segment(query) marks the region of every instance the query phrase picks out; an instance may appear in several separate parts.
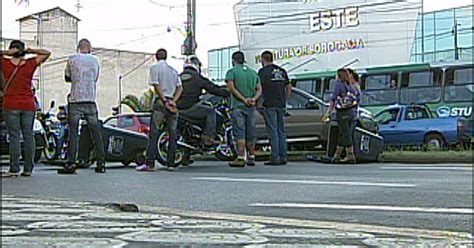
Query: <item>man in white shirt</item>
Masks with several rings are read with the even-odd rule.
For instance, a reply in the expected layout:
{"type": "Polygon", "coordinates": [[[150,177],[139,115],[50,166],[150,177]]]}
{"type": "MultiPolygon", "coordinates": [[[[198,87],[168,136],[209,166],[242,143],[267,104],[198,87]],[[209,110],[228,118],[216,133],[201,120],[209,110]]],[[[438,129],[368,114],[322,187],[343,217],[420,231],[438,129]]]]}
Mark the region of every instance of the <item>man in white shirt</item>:
{"type": "Polygon", "coordinates": [[[159,132],[159,127],[163,121],[166,121],[169,135],[169,139],[167,157],[167,167],[171,172],[175,166],[175,158],[176,146],[177,130],[178,114],[176,104],[181,95],[183,90],[181,81],[178,73],[176,70],[166,63],[167,55],[167,51],[164,49],[159,49],[156,54],[157,63],[150,68],[150,72],[149,85],[154,87],[154,89],[157,94],[153,102],[152,115],[150,123],[150,131],[147,150],[147,161],[145,165],[137,167],[137,171],[154,171],[157,149],[157,144],[159,132]]]}
{"type": "Polygon", "coordinates": [[[69,57],[65,71],[65,81],[71,84],[71,90],[68,99],[69,136],[68,147],[68,161],[64,168],[60,173],[70,174],[75,173],[76,167],[76,160],[78,144],[78,138],[79,122],[82,116],[86,120],[93,140],[97,162],[96,173],[105,173],[105,156],[104,149],[98,116],[98,111],[96,103],[97,91],[97,86],[99,75],[100,66],[97,58],[91,54],[91,45],[90,41],[86,39],[81,39],[78,45],[78,53],[69,57]]]}

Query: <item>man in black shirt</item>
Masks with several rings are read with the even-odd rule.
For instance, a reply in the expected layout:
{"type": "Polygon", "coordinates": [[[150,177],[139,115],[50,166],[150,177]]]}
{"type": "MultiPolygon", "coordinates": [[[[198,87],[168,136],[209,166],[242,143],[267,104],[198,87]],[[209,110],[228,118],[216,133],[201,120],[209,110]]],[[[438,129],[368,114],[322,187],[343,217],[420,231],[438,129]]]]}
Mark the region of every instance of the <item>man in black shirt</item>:
{"type": "Polygon", "coordinates": [[[261,80],[263,91],[263,105],[264,109],[263,114],[268,135],[270,140],[271,150],[271,159],[264,165],[285,165],[287,162],[287,146],[286,133],[284,123],[284,116],[286,109],[286,99],[291,95],[291,85],[286,71],[273,63],[273,54],[268,51],[264,51],[261,56],[263,68],[260,69],[258,73],[261,80]]]}
{"type": "Polygon", "coordinates": [[[183,88],[183,92],[180,99],[178,100],[177,105],[180,115],[196,120],[201,120],[206,119],[203,131],[202,141],[204,145],[209,146],[214,145],[218,142],[214,140],[216,132],[216,114],[213,108],[210,106],[201,102],[200,97],[203,93],[203,90],[210,94],[223,97],[229,97],[229,91],[222,89],[200,74],[200,70],[201,64],[197,57],[190,57],[185,63],[183,72],[180,75],[183,88]]]}

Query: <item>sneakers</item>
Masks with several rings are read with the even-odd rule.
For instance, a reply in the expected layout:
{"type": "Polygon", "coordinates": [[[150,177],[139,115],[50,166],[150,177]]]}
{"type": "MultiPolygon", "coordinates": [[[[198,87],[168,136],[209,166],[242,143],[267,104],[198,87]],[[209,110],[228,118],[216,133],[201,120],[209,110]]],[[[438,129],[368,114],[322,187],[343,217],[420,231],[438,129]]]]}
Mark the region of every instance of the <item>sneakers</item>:
{"type": "Polygon", "coordinates": [[[238,158],[233,161],[229,162],[229,166],[232,167],[245,167],[245,159],[243,158],[238,158]]]}
{"type": "Polygon", "coordinates": [[[64,168],[58,170],[58,174],[75,174],[76,172],[76,165],[74,163],[68,162],[64,167],[64,168]]]}
{"type": "Polygon", "coordinates": [[[82,169],[86,169],[90,167],[91,165],[90,163],[83,161],[79,161],[78,166],[77,164],[77,168],[82,169]]]}
{"type": "Polygon", "coordinates": [[[254,156],[249,155],[247,158],[246,164],[248,165],[246,166],[255,166],[255,156],[253,155],[254,156]]]}
{"type": "Polygon", "coordinates": [[[138,166],[136,167],[136,171],[143,172],[151,172],[155,171],[154,167],[150,166],[151,163],[148,163],[148,162],[140,166],[138,166]]]}
{"type": "Polygon", "coordinates": [[[2,172],[2,178],[15,178],[19,176],[21,174],[18,172],[16,173],[9,171],[5,172],[2,172]]]}
{"type": "Polygon", "coordinates": [[[23,177],[31,177],[32,173],[31,171],[23,171],[20,175],[23,177]]]}
{"type": "Polygon", "coordinates": [[[95,170],[96,173],[106,173],[106,171],[105,162],[101,161],[98,161],[95,170]]]}
{"type": "Polygon", "coordinates": [[[283,162],[276,160],[270,160],[266,162],[265,161],[264,165],[269,166],[279,166],[284,165],[283,162]]]}

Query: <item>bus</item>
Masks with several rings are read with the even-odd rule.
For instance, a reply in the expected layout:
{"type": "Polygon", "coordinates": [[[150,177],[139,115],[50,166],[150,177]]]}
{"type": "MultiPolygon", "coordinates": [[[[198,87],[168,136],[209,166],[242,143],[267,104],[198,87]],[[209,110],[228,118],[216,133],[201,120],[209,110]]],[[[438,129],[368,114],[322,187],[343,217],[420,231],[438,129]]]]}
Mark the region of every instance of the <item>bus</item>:
{"type": "MultiPolygon", "coordinates": [[[[361,68],[353,69],[360,75],[362,92],[361,101],[361,106],[375,114],[387,106],[395,104],[426,104],[438,117],[462,117],[473,120],[474,79],[473,81],[474,67],[472,62],[455,61],[457,62],[446,62],[411,64],[388,66],[361,68]]],[[[334,86],[336,71],[306,72],[290,75],[294,86],[326,101],[330,99],[334,86]]]]}

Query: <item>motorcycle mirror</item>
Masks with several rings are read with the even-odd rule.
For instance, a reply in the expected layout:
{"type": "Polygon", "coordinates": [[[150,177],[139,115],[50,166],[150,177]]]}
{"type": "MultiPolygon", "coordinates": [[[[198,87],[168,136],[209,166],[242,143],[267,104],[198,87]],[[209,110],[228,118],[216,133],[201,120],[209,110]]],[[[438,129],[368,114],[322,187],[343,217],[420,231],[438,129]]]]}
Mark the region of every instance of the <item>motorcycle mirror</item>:
{"type": "Polygon", "coordinates": [[[50,103],[50,107],[52,110],[55,106],[55,102],[53,99],[50,103]]]}

